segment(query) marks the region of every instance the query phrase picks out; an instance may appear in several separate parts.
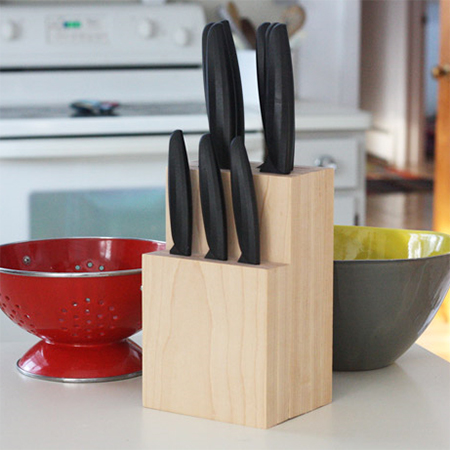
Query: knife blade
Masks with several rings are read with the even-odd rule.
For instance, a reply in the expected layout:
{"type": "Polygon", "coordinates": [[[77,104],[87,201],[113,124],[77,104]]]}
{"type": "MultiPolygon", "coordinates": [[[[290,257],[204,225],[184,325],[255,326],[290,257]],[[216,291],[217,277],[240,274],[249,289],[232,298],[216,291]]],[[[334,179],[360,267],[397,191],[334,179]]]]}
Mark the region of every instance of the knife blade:
{"type": "Polygon", "coordinates": [[[277,23],[266,30],[266,42],[265,65],[266,69],[265,92],[265,133],[268,155],[260,170],[264,172],[283,174],[288,174],[293,170],[295,146],[295,105],[293,71],[290,46],[286,25],[277,23]]]}
{"type": "Polygon", "coordinates": [[[235,129],[234,136],[243,136],[245,140],[245,130],[244,107],[242,85],[238,60],[237,55],[230,24],[227,20],[222,21],[227,49],[228,50],[226,54],[228,58],[228,62],[231,68],[233,82],[235,114],[235,129]]]}
{"type": "Polygon", "coordinates": [[[230,149],[232,202],[237,235],[242,254],[238,262],[257,265],[260,264],[260,242],[259,223],[256,196],[251,169],[244,143],[242,137],[239,136],[233,139],[230,149]]]}
{"type": "Polygon", "coordinates": [[[191,256],[192,248],[192,199],[190,174],[187,154],[182,130],[175,130],[171,136],[169,144],[168,169],[168,186],[169,206],[170,222],[172,237],[174,244],[170,251],[171,254],[187,256],[191,256]]]}
{"type": "Polygon", "coordinates": [[[221,174],[213,147],[212,142],[212,138],[210,134],[204,134],[200,140],[199,147],[199,174],[200,196],[203,219],[206,237],[209,247],[209,251],[204,258],[210,259],[223,260],[228,260],[227,232],[227,225],[225,203],[221,174]]]}
{"type": "Polygon", "coordinates": [[[229,150],[230,141],[235,137],[236,123],[236,113],[232,70],[226,55],[228,50],[227,47],[223,23],[216,23],[211,26],[207,35],[207,62],[206,66],[207,93],[209,127],[214,150],[218,161],[219,168],[224,169],[229,169],[230,165],[229,150]]]}

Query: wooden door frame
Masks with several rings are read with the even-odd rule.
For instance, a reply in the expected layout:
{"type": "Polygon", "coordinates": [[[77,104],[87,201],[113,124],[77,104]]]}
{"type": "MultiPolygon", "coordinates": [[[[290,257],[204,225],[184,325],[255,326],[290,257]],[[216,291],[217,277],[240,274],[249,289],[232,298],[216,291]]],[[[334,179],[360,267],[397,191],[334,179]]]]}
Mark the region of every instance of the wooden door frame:
{"type": "MultiPolygon", "coordinates": [[[[433,228],[437,231],[445,232],[450,235],[450,76],[438,78],[438,107],[436,129],[435,162],[434,190],[433,209],[433,228]]],[[[450,0],[440,0],[440,50],[439,63],[442,67],[445,64],[450,64],[450,0]]],[[[445,321],[450,322],[450,294],[448,294],[439,312],[439,316],[442,316],[445,321]]]]}
{"type": "MultiPolygon", "coordinates": [[[[438,110],[436,128],[435,167],[434,190],[433,228],[450,234],[450,133],[448,129],[450,122],[450,76],[438,78],[438,110]]],[[[439,65],[450,64],[450,0],[440,0],[440,50],[439,65]]]]}
{"type": "Polygon", "coordinates": [[[426,119],[425,114],[425,76],[424,72],[425,58],[425,25],[424,20],[426,16],[426,0],[408,2],[408,54],[407,89],[408,96],[407,105],[407,142],[405,158],[405,166],[413,168],[419,167],[425,162],[425,123],[426,119]]]}

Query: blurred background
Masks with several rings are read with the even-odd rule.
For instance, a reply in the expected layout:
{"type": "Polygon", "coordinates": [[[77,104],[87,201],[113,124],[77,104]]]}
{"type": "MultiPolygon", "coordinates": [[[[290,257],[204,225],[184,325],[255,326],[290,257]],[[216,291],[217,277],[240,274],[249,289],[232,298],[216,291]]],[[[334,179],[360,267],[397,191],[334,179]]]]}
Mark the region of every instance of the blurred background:
{"type": "MultiPolygon", "coordinates": [[[[0,217],[0,244],[33,238],[93,235],[133,236],[165,240],[164,178],[169,132],[180,127],[186,132],[190,160],[195,160],[199,136],[207,130],[201,71],[201,32],[205,23],[226,18],[231,20],[240,63],[246,109],[247,146],[251,160],[262,159],[262,138],[255,69],[254,30],[264,21],[289,23],[296,90],[296,164],[335,167],[335,224],[446,230],[448,190],[436,197],[436,185],[450,179],[445,170],[436,181],[438,98],[448,86],[444,57],[450,59],[447,46],[441,47],[443,0],[323,0],[238,0],[231,2],[208,0],[194,2],[153,0],[142,1],[0,1],[0,217]],[[440,210],[445,217],[436,221],[440,210]]],[[[450,360],[450,309],[448,300],[420,342],[450,360]]],[[[25,339],[23,332],[1,317],[1,340],[25,339]]],[[[450,154],[448,137],[443,141],[441,153],[450,154]]],[[[440,106],[450,110],[447,96],[440,106]]]]}

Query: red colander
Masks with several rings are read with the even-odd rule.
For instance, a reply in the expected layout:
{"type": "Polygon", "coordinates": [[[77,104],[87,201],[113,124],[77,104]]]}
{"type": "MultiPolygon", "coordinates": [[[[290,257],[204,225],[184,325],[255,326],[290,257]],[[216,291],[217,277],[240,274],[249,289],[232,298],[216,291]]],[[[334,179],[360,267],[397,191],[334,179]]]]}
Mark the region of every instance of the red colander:
{"type": "Polygon", "coordinates": [[[141,258],[142,254],[164,249],[164,243],[149,240],[114,238],[62,238],[31,241],[0,246],[0,307],[11,320],[29,332],[41,338],[17,363],[18,370],[26,375],[55,381],[74,382],[89,382],[108,381],[133,377],[141,374],[142,354],[139,346],[127,338],[141,329],[141,258]]]}

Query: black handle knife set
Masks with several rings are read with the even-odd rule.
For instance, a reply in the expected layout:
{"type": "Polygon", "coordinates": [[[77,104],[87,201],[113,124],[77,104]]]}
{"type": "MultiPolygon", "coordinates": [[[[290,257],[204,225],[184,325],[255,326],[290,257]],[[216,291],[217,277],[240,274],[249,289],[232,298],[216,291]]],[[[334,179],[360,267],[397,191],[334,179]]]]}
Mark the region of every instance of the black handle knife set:
{"type": "MultiPolygon", "coordinates": [[[[242,255],[238,262],[256,265],[260,263],[260,238],[257,203],[252,173],[245,145],[244,105],[238,60],[229,22],[223,21],[208,24],[203,31],[202,47],[204,91],[210,132],[202,137],[199,144],[199,176],[200,200],[206,237],[209,248],[206,258],[224,261],[228,259],[226,206],[221,174],[221,170],[230,170],[232,202],[237,236],[242,255]]],[[[295,138],[294,86],[291,53],[286,25],[278,23],[264,23],[257,29],[257,44],[256,48],[258,88],[266,148],[264,163],[258,168],[263,172],[285,175],[293,171],[295,138]]],[[[189,163],[182,131],[176,130],[171,137],[169,147],[168,172],[168,190],[171,231],[174,244],[169,253],[191,257],[193,220],[192,197],[189,163]]]]}

